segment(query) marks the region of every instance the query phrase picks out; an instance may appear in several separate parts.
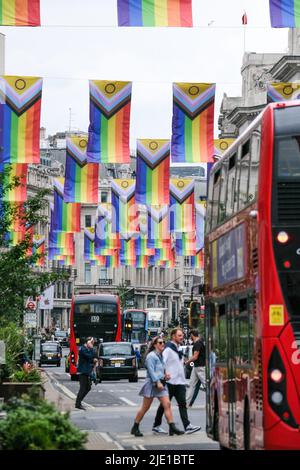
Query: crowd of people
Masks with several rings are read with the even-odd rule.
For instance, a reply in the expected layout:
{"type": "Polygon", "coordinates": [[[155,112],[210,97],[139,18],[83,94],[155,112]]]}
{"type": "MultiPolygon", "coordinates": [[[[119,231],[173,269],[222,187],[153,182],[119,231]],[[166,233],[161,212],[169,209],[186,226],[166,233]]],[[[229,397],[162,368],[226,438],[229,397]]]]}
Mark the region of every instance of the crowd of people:
{"type": "MultiPolygon", "coordinates": [[[[188,408],[192,406],[200,389],[205,390],[206,381],[205,376],[205,348],[203,339],[196,330],[190,330],[190,339],[192,343],[192,357],[186,358],[183,353],[182,346],[184,338],[184,331],[178,327],[172,330],[170,334],[170,341],[165,342],[164,335],[154,337],[149,344],[144,363],[146,370],[146,377],[139,393],[143,398],[142,404],[135,417],[131,432],[134,436],[139,437],[143,436],[139,426],[144,416],[150,408],[155,397],[160,401],[153,424],[152,431],[157,434],[166,434],[167,432],[162,426],[162,419],[164,415],[169,427],[169,435],[189,434],[199,431],[201,427],[190,422],[188,415],[188,408]],[[184,430],[179,429],[174,422],[171,402],[174,397],[176,400],[184,430]],[[186,393],[187,387],[185,373],[185,365],[193,365],[188,393],[186,393]]],[[[84,409],[82,401],[90,390],[94,376],[95,367],[98,360],[94,352],[94,341],[93,337],[88,337],[79,352],[78,370],[80,387],[77,395],[75,407],[79,409],[84,409]]]]}

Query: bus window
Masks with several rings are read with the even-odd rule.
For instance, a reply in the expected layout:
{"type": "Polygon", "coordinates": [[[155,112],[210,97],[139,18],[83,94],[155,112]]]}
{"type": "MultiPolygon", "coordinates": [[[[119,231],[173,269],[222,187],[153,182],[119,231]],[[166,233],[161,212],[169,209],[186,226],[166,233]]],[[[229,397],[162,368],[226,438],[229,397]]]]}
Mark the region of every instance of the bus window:
{"type": "Polygon", "coordinates": [[[291,136],[283,138],[277,138],[276,140],[277,160],[278,164],[277,169],[277,173],[279,178],[299,178],[300,174],[300,150],[299,146],[300,142],[300,136],[291,136]]]}
{"type": "Polygon", "coordinates": [[[242,145],[241,153],[240,168],[239,184],[238,203],[238,209],[240,210],[246,206],[248,202],[248,186],[249,178],[250,156],[250,139],[242,145]]]}
{"type": "Polygon", "coordinates": [[[226,206],[226,217],[231,217],[232,213],[233,215],[234,193],[235,182],[236,164],[237,155],[235,152],[229,159],[228,169],[227,184],[226,206]]]}
{"type": "Polygon", "coordinates": [[[257,197],[258,181],[258,172],[260,156],[260,151],[261,131],[261,127],[260,127],[254,131],[251,140],[251,153],[250,174],[249,178],[248,201],[249,203],[253,202],[257,197]]]}
{"type": "Polygon", "coordinates": [[[239,316],[238,314],[239,332],[240,345],[239,352],[239,358],[241,363],[249,363],[249,321],[248,302],[247,298],[239,299],[239,316]]]}
{"type": "Polygon", "coordinates": [[[217,340],[216,346],[216,350],[215,350],[218,362],[225,362],[227,359],[227,330],[226,313],[225,304],[219,304],[216,312],[217,334],[216,336],[217,340]]]}
{"type": "Polygon", "coordinates": [[[216,226],[218,221],[219,200],[221,184],[221,168],[215,172],[213,180],[213,186],[212,215],[212,228],[216,226]]]}
{"type": "Polygon", "coordinates": [[[228,166],[228,162],[224,161],[222,164],[221,180],[220,185],[221,183],[220,195],[219,206],[218,219],[218,223],[219,223],[223,222],[226,216],[226,194],[228,166]]]}
{"type": "Polygon", "coordinates": [[[213,182],[211,178],[209,185],[208,192],[208,198],[209,202],[206,207],[207,211],[206,213],[205,228],[207,234],[211,229],[211,224],[212,206],[212,200],[213,186],[213,182]]]}

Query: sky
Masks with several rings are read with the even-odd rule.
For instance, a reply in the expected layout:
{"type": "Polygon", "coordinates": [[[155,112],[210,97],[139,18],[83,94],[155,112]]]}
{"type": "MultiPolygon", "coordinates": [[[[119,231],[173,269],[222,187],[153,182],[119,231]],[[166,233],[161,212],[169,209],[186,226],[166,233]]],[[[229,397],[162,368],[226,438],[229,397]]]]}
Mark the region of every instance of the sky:
{"type": "Polygon", "coordinates": [[[244,51],[263,53],[279,53],[287,51],[288,29],[271,29],[269,15],[269,0],[193,0],[194,28],[117,28],[117,0],[41,0],[41,28],[24,28],[0,27],[0,32],[6,36],[5,75],[38,76],[44,77],[41,125],[45,127],[48,134],[68,130],[71,110],[71,129],[87,131],[89,123],[89,79],[133,81],[131,125],[131,148],[135,148],[135,139],[140,138],[170,138],[172,117],[172,82],[216,82],[215,129],[215,139],[218,135],[217,120],[223,94],[241,96],[241,77],[240,73],[244,51]],[[244,29],[241,18],[245,10],[249,21],[246,27],[244,48],[244,29]]]}

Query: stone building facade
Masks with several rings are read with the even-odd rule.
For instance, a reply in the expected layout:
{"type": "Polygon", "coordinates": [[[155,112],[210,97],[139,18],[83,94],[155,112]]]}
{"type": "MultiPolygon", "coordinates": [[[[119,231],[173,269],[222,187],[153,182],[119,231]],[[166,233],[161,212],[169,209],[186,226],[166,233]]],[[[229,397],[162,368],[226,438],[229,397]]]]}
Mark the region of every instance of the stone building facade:
{"type": "Polygon", "coordinates": [[[244,131],[255,117],[260,113],[267,103],[267,84],[273,82],[295,82],[300,80],[300,29],[289,29],[288,50],[287,54],[281,54],[271,53],[265,54],[250,52],[245,52],[241,69],[242,81],[242,97],[228,97],[225,93],[222,101],[218,125],[219,123],[220,138],[236,138],[244,131]]]}

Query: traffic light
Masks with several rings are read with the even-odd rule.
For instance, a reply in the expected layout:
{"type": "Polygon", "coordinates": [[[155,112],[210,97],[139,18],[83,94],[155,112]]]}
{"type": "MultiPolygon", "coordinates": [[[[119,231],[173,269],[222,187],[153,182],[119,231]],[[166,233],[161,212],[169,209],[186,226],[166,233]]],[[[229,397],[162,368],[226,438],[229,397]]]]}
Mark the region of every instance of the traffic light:
{"type": "Polygon", "coordinates": [[[131,332],[132,330],[133,324],[131,314],[127,314],[125,320],[125,331],[127,332],[131,332]]]}

